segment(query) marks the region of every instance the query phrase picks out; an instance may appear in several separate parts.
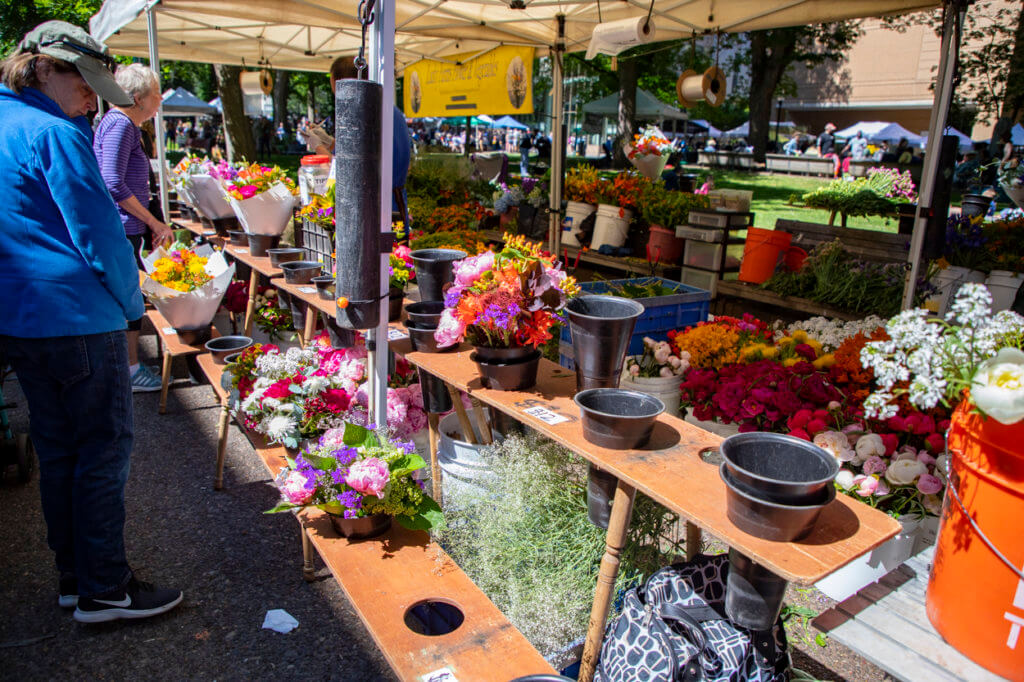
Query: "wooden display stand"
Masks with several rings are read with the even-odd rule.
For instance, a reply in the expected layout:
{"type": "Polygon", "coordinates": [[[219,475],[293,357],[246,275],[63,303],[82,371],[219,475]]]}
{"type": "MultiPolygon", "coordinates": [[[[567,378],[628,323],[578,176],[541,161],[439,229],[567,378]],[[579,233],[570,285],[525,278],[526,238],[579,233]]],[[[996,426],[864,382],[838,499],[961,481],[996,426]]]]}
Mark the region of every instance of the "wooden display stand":
{"type": "MultiPolygon", "coordinates": [[[[158,349],[162,356],[161,383],[161,392],[159,406],[159,414],[165,414],[169,386],[171,366],[174,357],[193,355],[206,352],[204,345],[191,345],[182,342],[174,329],[157,310],[146,311],[146,316],[153,325],[156,331],[158,342],[158,349]]],[[[219,337],[221,333],[211,324],[211,338],[219,337]]]]}
{"type": "Polygon", "coordinates": [[[283,274],[280,269],[271,265],[269,257],[256,257],[251,255],[248,246],[241,246],[227,245],[224,249],[224,253],[233,257],[251,268],[248,300],[244,323],[244,335],[251,336],[255,311],[255,302],[261,274],[269,278],[279,277],[283,274]]]}

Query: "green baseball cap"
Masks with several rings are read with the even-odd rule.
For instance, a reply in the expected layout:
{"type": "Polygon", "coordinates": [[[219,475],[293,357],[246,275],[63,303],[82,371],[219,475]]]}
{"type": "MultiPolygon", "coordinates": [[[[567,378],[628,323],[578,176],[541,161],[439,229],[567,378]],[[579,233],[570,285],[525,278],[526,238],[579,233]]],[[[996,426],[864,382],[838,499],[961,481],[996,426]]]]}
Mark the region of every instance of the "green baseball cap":
{"type": "Polygon", "coordinates": [[[115,80],[112,71],[114,62],[105,45],[96,40],[83,29],[66,22],[54,20],[41,24],[28,33],[20,43],[17,51],[44,54],[74,65],[83,78],[98,96],[110,103],[119,106],[130,106],[134,103],[133,98],[122,90],[115,80]]]}

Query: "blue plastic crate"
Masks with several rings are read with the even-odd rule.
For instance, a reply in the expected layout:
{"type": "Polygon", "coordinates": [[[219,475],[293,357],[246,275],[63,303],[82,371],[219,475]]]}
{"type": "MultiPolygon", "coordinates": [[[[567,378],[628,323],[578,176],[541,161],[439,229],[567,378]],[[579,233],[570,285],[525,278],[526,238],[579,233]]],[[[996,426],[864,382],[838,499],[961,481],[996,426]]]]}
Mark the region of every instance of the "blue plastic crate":
{"type": "MultiPolygon", "coordinates": [[[[639,278],[579,283],[582,294],[609,294],[617,287],[627,283],[643,286],[654,282],[675,289],[674,293],[662,296],[634,299],[646,308],[637,321],[629,344],[628,355],[636,355],[643,352],[643,337],[648,336],[659,337],[672,330],[687,327],[707,320],[711,296],[710,292],[692,286],[658,277],[639,278]]],[[[573,369],[571,332],[567,322],[560,330],[560,365],[573,369]]]]}

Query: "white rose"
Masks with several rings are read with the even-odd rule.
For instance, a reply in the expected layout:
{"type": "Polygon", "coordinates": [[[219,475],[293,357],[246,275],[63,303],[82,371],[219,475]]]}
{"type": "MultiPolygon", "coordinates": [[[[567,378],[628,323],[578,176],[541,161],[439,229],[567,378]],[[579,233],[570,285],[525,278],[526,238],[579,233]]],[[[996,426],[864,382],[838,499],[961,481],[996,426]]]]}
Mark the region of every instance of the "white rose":
{"type": "Polygon", "coordinates": [[[995,357],[983,362],[972,379],[971,398],[980,410],[1000,423],[1008,425],[1015,424],[1024,418],[1024,352],[1016,348],[1002,348],[995,357]]]}
{"type": "Polygon", "coordinates": [[[838,460],[844,462],[850,461],[854,457],[855,453],[849,446],[846,434],[834,431],[827,431],[816,435],[813,439],[813,443],[830,453],[838,460]]]}
{"type": "Polygon", "coordinates": [[[854,475],[852,471],[845,469],[840,469],[835,479],[835,483],[845,490],[853,487],[853,483],[854,475]]]}
{"type": "Polygon", "coordinates": [[[943,454],[935,459],[933,474],[945,484],[947,483],[947,469],[949,460],[949,456],[947,454],[943,454]]]}
{"type": "Polygon", "coordinates": [[[862,436],[857,440],[855,448],[858,458],[863,461],[874,455],[881,456],[885,456],[885,446],[880,436],[876,434],[867,434],[862,436]]]}
{"type": "Polygon", "coordinates": [[[887,469],[884,475],[887,481],[894,485],[911,485],[921,475],[927,472],[927,466],[916,460],[899,460],[891,463],[887,469]]]}
{"type": "Polygon", "coordinates": [[[659,373],[661,378],[668,378],[674,376],[674,373],[671,367],[662,367],[659,373]]]}

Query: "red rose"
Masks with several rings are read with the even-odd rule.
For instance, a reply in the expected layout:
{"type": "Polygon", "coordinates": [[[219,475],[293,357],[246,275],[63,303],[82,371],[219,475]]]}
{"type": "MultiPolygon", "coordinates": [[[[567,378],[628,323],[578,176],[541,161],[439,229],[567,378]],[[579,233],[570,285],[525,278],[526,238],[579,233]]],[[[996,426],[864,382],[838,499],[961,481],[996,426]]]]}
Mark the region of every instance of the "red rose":
{"type": "Polygon", "coordinates": [[[323,395],[323,399],[326,405],[331,411],[336,413],[344,411],[348,409],[350,402],[350,397],[347,392],[341,389],[328,389],[323,395]]]}
{"type": "Polygon", "coordinates": [[[931,453],[941,453],[945,451],[945,440],[943,436],[938,433],[931,433],[925,437],[925,442],[928,449],[931,453]]]}
{"type": "Polygon", "coordinates": [[[288,389],[291,383],[290,379],[283,379],[276,382],[266,389],[263,395],[264,399],[269,398],[282,399],[291,395],[291,391],[288,389]]]}

